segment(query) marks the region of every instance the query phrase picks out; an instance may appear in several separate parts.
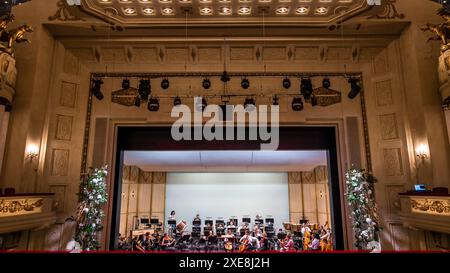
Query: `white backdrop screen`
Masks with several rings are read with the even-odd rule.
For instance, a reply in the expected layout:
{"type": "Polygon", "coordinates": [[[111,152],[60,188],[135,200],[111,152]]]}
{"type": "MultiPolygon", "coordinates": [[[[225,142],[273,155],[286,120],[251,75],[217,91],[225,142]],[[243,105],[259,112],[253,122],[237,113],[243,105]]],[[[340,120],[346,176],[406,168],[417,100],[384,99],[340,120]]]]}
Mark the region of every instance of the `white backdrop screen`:
{"type": "Polygon", "coordinates": [[[236,216],[240,224],[244,216],[250,216],[253,225],[256,214],[260,214],[264,218],[270,214],[275,220],[275,228],[281,228],[283,222],[289,222],[289,205],[288,182],[287,173],[168,173],[167,176],[165,213],[166,219],[172,210],[176,211],[176,221],[186,220],[188,224],[188,230],[191,230],[193,219],[198,212],[202,221],[202,226],[206,217],[211,217],[215,221],[218,217],[222,217],[226,222],[232,216],[236,216]]]}

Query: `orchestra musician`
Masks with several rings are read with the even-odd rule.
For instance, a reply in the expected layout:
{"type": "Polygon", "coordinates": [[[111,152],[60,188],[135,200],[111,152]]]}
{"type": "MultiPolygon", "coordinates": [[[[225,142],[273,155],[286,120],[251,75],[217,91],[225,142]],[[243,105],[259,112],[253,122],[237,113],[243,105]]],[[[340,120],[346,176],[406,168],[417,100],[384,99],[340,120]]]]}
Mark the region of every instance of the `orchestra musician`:
{"type": "Polygon", "coordinates": [[[238,227],[237,232],[238,235],[241,234],[241,230],[248,231],[248,223],[243,223],[238,227]]]}
{"type": "Polygon", "coordinates": [[[285,239],[281,241],[280,246],[281,244],[281,251],[293,251],[295,250],[294,246],[294,242],[292,238],[291,234],[287,234],[285,239]]]}
{"type": "Polygon", "coordinates": [[[314,251],[316,251],[320,250],[320,235],[317,233],[314,234],[314,238],[313,240],[309,246],[310,249],[314,251]]]}
{"type": "Polygon", "coordinates": [[[231,229],[227,229],[227,234],[223,236],[224,238],[224,247],[226,251],[231,251],[233,250],[235,246],[234,247],[235,238],[234,234],[233,234],[231,229]]]}
{"type": "Polygon", "coordinates": [[[255,238],[256,236],[259,240],[262,236],[262,234],[258,224],[255,224],[253,232],[254,232],[255,238]]]}
{"type": "Polygon", "coordinates": [[[175,224],[173,224],[169,225],[170,230],[170,234],[173,235],[173,233],[176,227],[176,215],[175,210],[172,210],[169,216],[169,220],[174,220],[175,222],[175,224]]]}
{"type": "Polygon", "coordinates": [[[167,247],[172,246],[174,242],[174,239],[171,237],[166,233],[165,232],[163,237],[162,237],[160,245],[163,250],[167,249],[167,247]]]}
{"type": "Polygon", "coordinates": [[[262,251],[268,251],[270,249],[268,237],[266,233],[264,232],[262,235],[260,242],[259,240],[260,248],[258,248],[262,251]]]}
{"type": "Polygon", "coordinates": [[[245,235],[241,237],[240,241],[240,245],[239,249],[241,252],[246,251],[251,251],[257,249],[259,246],[259,242],[256,237],[253,237],[250,233],[248,229],[246,230],[245,231],[245,235]]]}

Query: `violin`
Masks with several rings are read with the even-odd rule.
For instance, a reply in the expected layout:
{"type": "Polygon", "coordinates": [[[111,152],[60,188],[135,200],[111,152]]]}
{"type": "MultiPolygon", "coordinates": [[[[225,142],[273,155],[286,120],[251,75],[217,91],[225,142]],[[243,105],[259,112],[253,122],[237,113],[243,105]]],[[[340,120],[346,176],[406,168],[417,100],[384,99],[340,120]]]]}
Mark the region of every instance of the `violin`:
{"type": "Polygon", "coordinates": [[[230,251],[234,250],[233,249],[233,245],[232,242],[228,241],[229,242],[226,242],[225,246],[225,250],[230,251]]]}

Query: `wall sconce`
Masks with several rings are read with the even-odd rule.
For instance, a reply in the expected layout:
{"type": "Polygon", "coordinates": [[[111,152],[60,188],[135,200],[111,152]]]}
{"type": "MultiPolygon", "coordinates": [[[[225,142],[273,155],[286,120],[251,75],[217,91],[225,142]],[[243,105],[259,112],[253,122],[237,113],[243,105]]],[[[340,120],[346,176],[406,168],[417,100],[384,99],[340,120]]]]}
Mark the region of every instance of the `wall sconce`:
{"type": "Polygon", "coordinates": [[[423,144],[422,144],[418,146],[416,150],[416,156],[422,160],[422,161],[426,161],[424,160],[428,159],[428,149],[427,145],[423,144]]]}
{"type": "Polygon", "coordinates": [[[35,145],[29,145],[27,148],[27,152],[26,159],[30,159],[30,161],[33,161],[33,159],[38,157],[39,155],[39,150],[37,146],[35,145]]]}

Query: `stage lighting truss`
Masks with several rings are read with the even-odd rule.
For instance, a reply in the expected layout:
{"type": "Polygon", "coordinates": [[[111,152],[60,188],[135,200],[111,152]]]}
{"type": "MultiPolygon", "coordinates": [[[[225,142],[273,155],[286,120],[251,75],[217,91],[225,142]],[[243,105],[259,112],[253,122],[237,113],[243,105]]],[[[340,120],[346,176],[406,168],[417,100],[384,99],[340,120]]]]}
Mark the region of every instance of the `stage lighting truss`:
{"type": "Polygon", "coordinates": [[[149,111],[159,111],[159,99],[168,99],[172,101],[174,106],[188,102],[196,96],[195,94],[181,95],[177,96],[161,93],[155,95],[152,91],[151,85],[152,81],[161,83],[161,89],[164,90],[168,89],[170,84],[170,78],[189,77],[198,77],[204,80],[200,80],[198,89],[200,93],[197,95],[203,99],[197,108],[205,110],[208,100],[214,100],[218,98],[226,104],[233,98],[240,98],[243,103],[250,108],[256,107],[256,101],[263,102],[276,106],[280,105],[281,98],[288,98],[287,101],[291,101],[297,112],[303,110],[304,104],[309,103],[313,106],[317,106],[317,98],[314,94],[314,87],[312,83],[312,78],[321,78],[321,87],[328,88],[331,86],[331,77],[339,77],[344,78],[348,81],[351,92],[350,98],[353,98],[362,91],[362,79],[361,74],[355,73],[349,74],[329,73],[303,74],[293,73],[289,74],[267,73],[262,74],[258,73],[246,73],[244,74],[223,72],[207,74],[202,73],[178,74],[177,73],[167,74],[151,73],[127,74],[113,73],[105,74],[97,73],[92,75],[93,79],[93,87],[91,91],[95,97],[102,100],[103,95],[99,89],[102,83],[102,78],[122,78],[122,88],[131,88],[130,83],[130,79],[136,78],[139,82],[138,91],[134,98],[136,107],[140,107],[142,103],[148,102],[148,107],[149,111]],[[250,81],[252,77],[279,77],[282,84],[279,90],[270,94],[251,93],[239,94],[233,94],[229,92],[213,94],[215,93],[201,94],[201,89],[210,89],[211,85],[210,77],[217,77],[225,84],[234,77],[241,77],[241,87],[244,88],[250,85],[250,81]],[[290,91],[292,80],[298,80],[300,84],[300,91],[290,91]]]}

